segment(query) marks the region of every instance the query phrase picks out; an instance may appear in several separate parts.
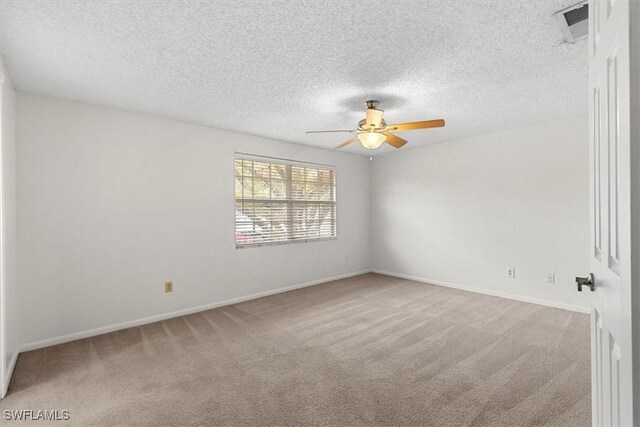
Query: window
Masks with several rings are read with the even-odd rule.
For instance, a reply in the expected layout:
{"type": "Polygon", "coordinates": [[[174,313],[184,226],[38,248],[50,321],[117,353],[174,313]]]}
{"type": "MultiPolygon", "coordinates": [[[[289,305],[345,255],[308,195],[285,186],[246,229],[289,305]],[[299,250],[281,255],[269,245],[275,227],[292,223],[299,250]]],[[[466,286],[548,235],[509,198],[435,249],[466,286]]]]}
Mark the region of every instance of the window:
{"type": "Polygon", "coordinates": [[[241,247],[331,239],[336,237],[336,181],[334,168],[329,166],[237,154],[235,161],[235,230],[236,248],[241,247]]]}

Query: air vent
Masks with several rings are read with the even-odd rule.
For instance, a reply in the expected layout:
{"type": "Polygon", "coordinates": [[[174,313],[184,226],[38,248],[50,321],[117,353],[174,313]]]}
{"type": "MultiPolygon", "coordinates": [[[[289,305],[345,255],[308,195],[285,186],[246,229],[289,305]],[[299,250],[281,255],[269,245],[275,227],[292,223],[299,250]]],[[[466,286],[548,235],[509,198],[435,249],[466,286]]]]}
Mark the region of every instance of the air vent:
{"type": "Polygon", "coordinates": [[[574,43],[587,37],[588,33],[588,1],[585,0],[570,7],[559,11],[554,14],[566,39],[570,43],[574,43]]]}

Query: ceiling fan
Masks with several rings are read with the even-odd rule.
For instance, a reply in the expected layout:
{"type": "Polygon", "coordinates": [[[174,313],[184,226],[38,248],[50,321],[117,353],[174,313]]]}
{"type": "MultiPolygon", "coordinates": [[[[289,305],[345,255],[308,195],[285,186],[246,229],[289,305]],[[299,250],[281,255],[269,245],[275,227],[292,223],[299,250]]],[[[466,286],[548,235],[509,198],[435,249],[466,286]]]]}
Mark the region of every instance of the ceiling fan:
{"type": "Polygon", "coordinates": [[[377,108],[380,102],[376,100],[369,100],[365,102],[366,110],[366,118],[358,122],[357,129],[351,130],[338,130],[308,131],[305,133],[323,133],[342,132],[355,133],[357,135],[336,147],[337,150],[359,140],[363,147],[372,150],[379,148],[385,142],[396,148],[402,148],[408,141],[395,135],[391,131],[404,131],[429,128],[445,127],[445,121],[442,119],[403,123],[391,125],[387,125],[383,117],[384,111],[377,108]]]}

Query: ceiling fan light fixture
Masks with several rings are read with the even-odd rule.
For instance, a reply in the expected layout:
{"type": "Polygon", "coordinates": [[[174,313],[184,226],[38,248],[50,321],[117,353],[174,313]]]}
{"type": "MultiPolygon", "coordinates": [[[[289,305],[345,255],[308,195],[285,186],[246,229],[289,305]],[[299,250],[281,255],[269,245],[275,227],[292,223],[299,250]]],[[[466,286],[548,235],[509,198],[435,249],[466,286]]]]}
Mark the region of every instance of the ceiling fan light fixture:
{"type": "Polygon", "coordinates": [[[363,147],[372,150],[379,148],[387,139],[387,136],[381,133],[370,131],[372,132],[366,132],[360,133],[357,137],[361,143],[363,147]]]}

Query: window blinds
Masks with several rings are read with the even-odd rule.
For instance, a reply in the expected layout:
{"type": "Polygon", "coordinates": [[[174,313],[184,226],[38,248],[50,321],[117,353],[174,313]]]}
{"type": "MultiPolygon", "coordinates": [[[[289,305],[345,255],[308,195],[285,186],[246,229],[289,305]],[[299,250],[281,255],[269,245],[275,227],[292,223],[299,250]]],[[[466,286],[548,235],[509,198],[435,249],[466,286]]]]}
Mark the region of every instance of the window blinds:
{"type": "Polygon", "coordinates": [[[336,181],[334,168],[327,166],[237,154],[235,161],[235,231],[236,247],[242,247],[330,239],[336,237],[336,181]]]}

